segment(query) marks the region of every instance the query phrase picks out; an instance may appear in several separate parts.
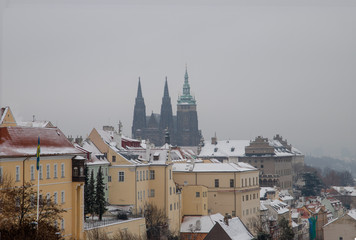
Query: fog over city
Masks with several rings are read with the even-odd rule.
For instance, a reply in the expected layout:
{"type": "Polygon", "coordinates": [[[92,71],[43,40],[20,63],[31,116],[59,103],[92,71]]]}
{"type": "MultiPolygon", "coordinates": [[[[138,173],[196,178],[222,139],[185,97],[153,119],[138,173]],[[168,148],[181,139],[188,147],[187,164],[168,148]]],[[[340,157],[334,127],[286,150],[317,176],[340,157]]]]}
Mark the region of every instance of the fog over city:
{"type": "Polygon", "coordinates": [[[1,2],[1,62],[0,107],[10,106],[17,121],[31,121],[34,115],[37,120],[49,120],[66,134],[87,136],[94,127],[100,128],[104,125],[118,126],[119,119],[123,124],[123,134],[131,136],[134,103],[137,92],[138,77],[140,77],[147,115],[160,112],[165,78],[167,76],[174,115],[176,111],[177,99],[182,90],[186,65],[188,71],[191,90],[197,101],[199,126],[205,139],[209,139],[216,133],[218,139],[242,139],[251,140],[260,135],[271,138],[278,133],[305,154],[356,158],[356,2],[341,0],[305,0],[239,1],[235,0],[183,1],[116,1],[102,0],[80,1],[9,0],[1,2]]]}

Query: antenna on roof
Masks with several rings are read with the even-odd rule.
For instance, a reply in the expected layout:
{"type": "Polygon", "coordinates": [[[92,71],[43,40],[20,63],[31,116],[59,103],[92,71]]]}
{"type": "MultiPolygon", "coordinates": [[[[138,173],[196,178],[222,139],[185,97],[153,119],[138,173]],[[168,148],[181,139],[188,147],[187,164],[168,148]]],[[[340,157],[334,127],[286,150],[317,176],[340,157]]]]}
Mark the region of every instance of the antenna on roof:
{"type": "Polygon", "coordinates": [[[35,115],[33,115],[33,122],[35,122],[35,115]]]}

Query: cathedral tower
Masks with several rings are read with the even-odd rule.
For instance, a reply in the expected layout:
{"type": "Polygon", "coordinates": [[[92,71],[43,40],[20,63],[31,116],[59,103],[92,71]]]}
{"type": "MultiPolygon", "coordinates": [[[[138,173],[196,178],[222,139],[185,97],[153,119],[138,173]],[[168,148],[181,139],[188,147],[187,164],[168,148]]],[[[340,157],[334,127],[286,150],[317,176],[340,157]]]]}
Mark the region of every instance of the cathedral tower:
{"type": "Polygon", "coordinates": [[[182,146],[198,146],[200,139],[200,133],[198,129],[198,122],[196,106],[196,102],[195,98],[191,96],[190,91],[190,86],[188,80],[188,74],[186,69],[184,80],[183,91],[183,95],[179,96],[177,103],[177,145],[182,146]]]}
{"type": "MultiPolygon", "coordinates": [[[[163,137],[167,130],[168,131],[172,137],[174,136],[174,130],[173,115],[172,110],[171,99],[169,95],[167,79],[167,77],[166,77],[164,89],[164,94],[162,100],[160,117],[159,128],[162,134],[163,137]]],[[[172,138],[171,142],[174,142],[173,138],[172,138]]]]}
{"type": "Polygon", "coordinates": [[[140,79],[139,77],[137,96],[135,100],[134,113],[133,119],[132,134],[133,138],[139,139],[140,138],[144,138],[144,132],[146,128],[146,109],[143,96],[142,97],[142,93],[140,79]]]}

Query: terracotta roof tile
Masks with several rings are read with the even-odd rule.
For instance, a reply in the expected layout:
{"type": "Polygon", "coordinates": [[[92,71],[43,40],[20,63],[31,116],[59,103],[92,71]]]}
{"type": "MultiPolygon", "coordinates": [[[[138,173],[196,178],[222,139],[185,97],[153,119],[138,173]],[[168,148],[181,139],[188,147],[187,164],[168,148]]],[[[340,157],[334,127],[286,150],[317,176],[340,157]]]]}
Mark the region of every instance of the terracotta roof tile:
{"type": "Polygon", "coordinates": [[[37,146],[38,140],[38,135],[40,138],[41,155],[53,155],[76,154],[80,154],[84,153],[74,147],[67,139],[63,133],[57,128],[45,128],[25,127],[21,127],[18,126],[14,127],[4,127],[0,128],[0,156],[16,157],[19,156],[32,156],[36,155],[37,146]]]}

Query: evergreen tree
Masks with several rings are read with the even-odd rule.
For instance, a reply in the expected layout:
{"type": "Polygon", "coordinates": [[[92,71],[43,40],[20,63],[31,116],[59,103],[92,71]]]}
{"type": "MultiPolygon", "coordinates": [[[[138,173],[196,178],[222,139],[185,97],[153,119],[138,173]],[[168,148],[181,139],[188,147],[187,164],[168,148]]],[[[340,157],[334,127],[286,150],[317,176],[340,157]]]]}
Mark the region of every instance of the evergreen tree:
{"type": "Polygon", "coordinates": [[[91,174],[91,175],[88,187],[88,196],[87,201],[86,201],[88,205],[87,210],[88,208],[88,213],[89,213],[93,216],[95,212],[95,187],[94,174],[92,169],[91,174]]]}
{"type": "Polygon", "coordinates": [[[292,229],[289,225],[289,221],[284,218],[282,218],[279,222],[280,234],[281,232],[280,238],[278,239],[283,240],[288,240],[293,239],[295,234],[294,233],[292,229]]]}
{"type": "MultiPolygon", "coordinates": [[[[89,206],[90,206],[89,199],[89,181],[88,170],[87,165],[84,169],[85,180],[84,191],[84,213],[85,215],[89,213],[90,213],[89,206]]],[[[85,217],[84,219],[86,219],[85,217]]]]}
{"type": "Polygon", "coordinates": [[[320,177],[318,176],[316,172],[305,172],[303,175],[303,176],[305,183],[301,190],[303,196],[317,196],[319,195],[322,188],[323,188],[323,184],[320,177]]]}
{"type": "Polygon", "coordinates": [[[99,215],[99,219],[101,222],[103,214],[106,210],[105,205],[106,201],[105,200],[105,196],[104,187],[105,189],[104,179],[101,168],[100,166],[97,174],[96,185],[95,207],[95,213],[99,215]]]}

